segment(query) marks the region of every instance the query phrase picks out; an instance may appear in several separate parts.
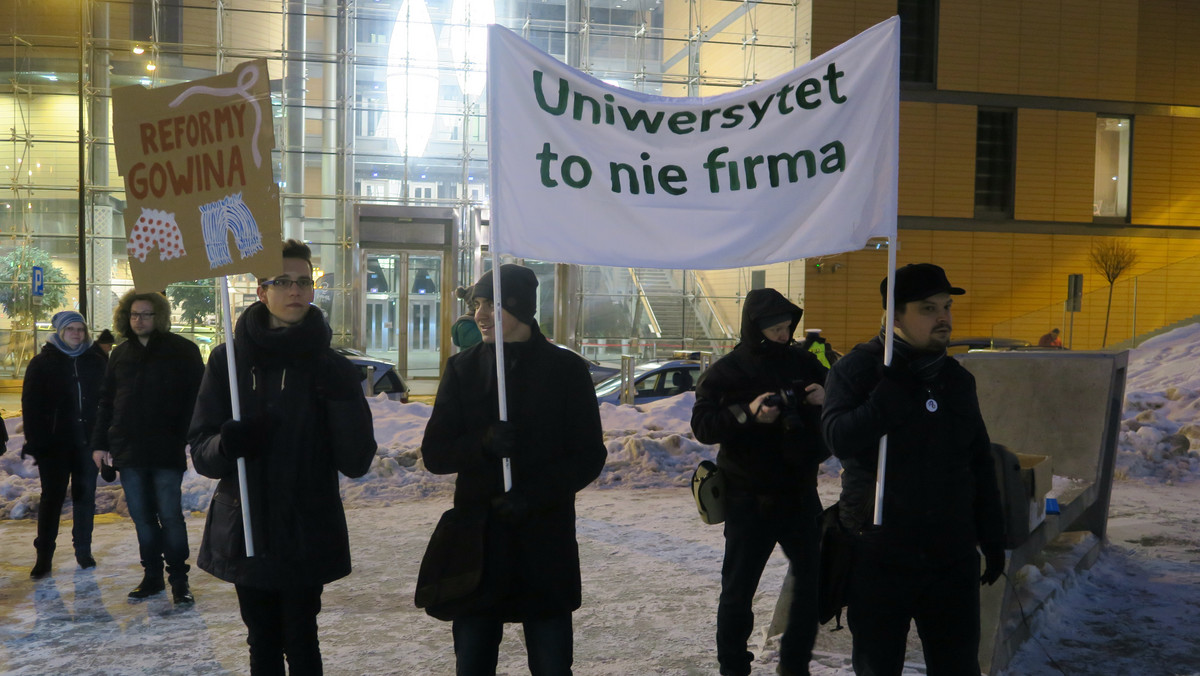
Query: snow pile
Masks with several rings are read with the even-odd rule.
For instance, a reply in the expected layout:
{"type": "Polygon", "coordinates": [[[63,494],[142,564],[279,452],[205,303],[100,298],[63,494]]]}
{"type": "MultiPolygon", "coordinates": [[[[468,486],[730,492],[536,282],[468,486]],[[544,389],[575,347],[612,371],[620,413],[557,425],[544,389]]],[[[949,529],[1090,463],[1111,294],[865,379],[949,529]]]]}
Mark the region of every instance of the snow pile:
{"type": "MultiPolygon", "coordinates": [[[[1193,366],[1200,358],[1200,325],[1192,325],[1150,340],[1131,353],[1126,389],[1126,406],[1120,437],[1117,462],[1118,475],[1169,483],[1195,481],[1200,475],[1200,371],[1193,366]]],[[[608,461],[596,485],[602,488],[656,488],[688,486],[693,469],[702,460],[715,458],[716,448],[695,441],[689,426],[694,392],[638,406],[600,405],[608,461]]],[[[422,403],[400,404],[380,395],[370,400],[380,452],[367,475],[358,479],[342,478],[342,493],[347,505],[367,503],[389,504],[397,500],[450,495],[454,476],[437,476],[426,471],[420,457],[421,438],[432,408],[422,403]]],[[[33,459],[21,460],[19,450],[24,442],[19,418],[5,420],[10,435],[9,452],[0,457],[0,518],[22,519],[34,515],[40,487],[33,459]]],[[[216,483],[193,472],[190,464],[183,483],[184,510],[205,511],[216,483]]],[[[119,488],[100,482],[97,511],[126,512],[119,488]]],[[[823,466],[822,475],[834,477],[840,467],[834,458],[823,466]]]]}
{"type": "Polygon", "coordinates": [[[1126,380],[1126,400],[1117,456],[1117,474],[1165,483],[1194,482],[1200,474],[1200,371],[1194,367],[1200,357],[1200,324],[1183,327],[1150,340],[1131,352],[1126,380]]]}
{"type": "MultiPolygon", "coordinates": [[[[605,404],[600,407],[605,443],[609,454],[606,466],[597,482],[600,487],[680,487],[689,485],[692,470],[703,459],[715,459],[716,448],[695,442],[690,431],[690,414],[695,394],[690,393],[636,407],[605,404]]],[[[399,404],[380,395],[369,400],[375,424],[375,434],[379,449],[369,472],[358,479],[341,478],[342,495],[347,506],[370,503],[388,505],[395,501],[434,496],[450,496],[455,476],[430,474],[421,462],[420,443],[433,407],[422,403],[399,404]]],[[[20,418],[5,420],[10,434],[9,452],[0,457],[0,518],[20,519],[34,516],[40,491],[37,469],[31,457],[22,461],[19,451],[25,440],[20,431],[20,418]]],[[[184,511],[205,511],[217,483],[193,471],[190,461],[181,486],[184,511]]],[[[127,513],[118,483],[99,485],[96,512],[127,513]]]]}

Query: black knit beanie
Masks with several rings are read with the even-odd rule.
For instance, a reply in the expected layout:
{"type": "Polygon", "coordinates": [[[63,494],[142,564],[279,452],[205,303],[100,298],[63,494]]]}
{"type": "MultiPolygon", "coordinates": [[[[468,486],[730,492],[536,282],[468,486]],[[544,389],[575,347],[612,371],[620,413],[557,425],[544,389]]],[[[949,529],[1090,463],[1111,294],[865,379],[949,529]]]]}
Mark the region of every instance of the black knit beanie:
{"type": "MultiPolygon", "coordinates": [[[[500,266],[501,281],[502,307],[518,320],[527,325],[534,325],[536,309],[538,281],[536,275],[531,269],[515,264],[504,264],[500,266]]],[[[494,300],[493,277],[492,271],[487,271],[473,287],[473,297],[494,300]]]]}

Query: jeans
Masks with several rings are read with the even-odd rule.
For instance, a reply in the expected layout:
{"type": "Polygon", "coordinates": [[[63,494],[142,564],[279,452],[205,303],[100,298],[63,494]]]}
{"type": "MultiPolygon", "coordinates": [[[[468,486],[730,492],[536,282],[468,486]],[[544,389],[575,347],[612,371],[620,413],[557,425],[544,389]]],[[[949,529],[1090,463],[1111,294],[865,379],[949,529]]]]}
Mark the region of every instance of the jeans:
{"type": "Polygon", "coordinates": [[[92,460],[90,450],[83,448],[66,451],[67,457],[54,460],[45,459],[39,462],[38,467],[42,493],[39,505],[37,535],[34,544],[38,551],[53,552],[59,530],[60,520],[69,482],[73,514],[72,538],[75,551],[84,554],[90,554],[92,537],[98,469],[92,460]]]}
{"type": "Polygon", "coordinates": [[[283,676],[285,655],[291,676],[320,676],[323,672],[316,619],[321,609],[322,585],[278,590],[267,590],[235,585],[242,618],[248,630],[247,642],[250,650],[251,676],[283,676]]]}
{"type": "Polygon", "coordinates": [[[726,494],[725,551],[721,575],[722,588],[718,605],[716,641],[720,674],[742,676],[750,674],[753,655],[747,649],[747,642],[753,628],[753,601],[764,567],[778,542],[789,561],[795,584],[786,627],[780,642],[780,665],[791,673],[806,674],[818,628],[817,590],[820,502],[815,489],[802,489],[789,498],[765,498],[731,488],[726,494]]]}
{"type": "MultiPolygon", "coordinates": [[[[573,632],[570,612],[550,618],[526,621],[523,625],[529,667],[531,676],[570,676],[573,659],[573,632]]],[[[496,674],[499,647],[503,632],[503,622],[489,617],[477,616],[453,620],[452,627],[457,665],[456,676],[492,676],[496,674]]]]}
{"type": "Polygon", "coordinates": [[[169,582],[174,583],[187,580],[189,548],[181,501],[182,470],[157,468],[121,468],[120,475],[130,515],[135,525],[139,546],[141,561],[147,575],[161,575],[165,558],[169,582]]]}
{"type": "Polygon", "coordinates": [[[848,592],[847,620],[852,636],[852,660],[855,673],[861,676],[898,676],[903,670],[910,619],[915,622],[921,641],[928,676],[956,676],[979,673],[978,653],[980,640],[979,559],[977,553],[939,567],[904,564],[896,561],[886,550],[872,551],[864,547],[856,547],[851,582],[848,592]]]}

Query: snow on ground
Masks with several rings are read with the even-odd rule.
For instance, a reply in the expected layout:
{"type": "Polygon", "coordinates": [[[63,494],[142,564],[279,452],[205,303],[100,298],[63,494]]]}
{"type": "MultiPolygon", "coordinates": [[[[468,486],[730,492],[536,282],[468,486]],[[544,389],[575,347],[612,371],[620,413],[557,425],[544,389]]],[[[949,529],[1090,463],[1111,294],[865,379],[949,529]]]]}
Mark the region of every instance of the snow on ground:
{"type": "MultiPolygon", "coordinates": [[[[1035,639],[1025,643],[1006,672],[1011,676],[1153,674],[1177,676],[1200,674],[1200,648],[1193,639],[1200,624],[1200,517],[1193,516],[1200,493],[1200,462],[1190,440],[1200,438],[1199,327],[1186,327],[1148,342],[1132,354],[1107,545],[1092,568],[1080,574],[1051,562],[1015,572],[1024,596],[1045,604],[1030,620],[1035,639]]],[[[639,407],[601,405],[609,460],[599,481],[579,495],[579,528],[585,604],[575,615],[577,675],[715,674],[713,634],[723,542],[720,528],[701,524],[687,488],[692,468],[715,450],[692,440],[688,422],[693,399],[690,394],[639,407]]],[[[10,452],[0,457],[0,672],[16,674],[221,674],[247,671],[244,632],[232,587],[194,569],[195,607],[176,610],[164,596],[129,604],[124,595],[140,578],[135,537],[118,484],[101,484],[94,547],[99,567],[79,571],[70,557],[69,522],[64,524],[52,579],[29,581],[38,485],[35,465],[20,458],[20,419],[10,419],[10,452]]],[[[327,586],[320,622],[327,674],[451,674],[454,666],[448,625],[429,618],[410,604],[420,557],[438,515],[449,506],[453,478],[430,475],[421,464],[418,444],[431,407],[371,399],[380,451],[370,473],[361,479],[342,479],[355,561],[354,575],[327,586]]],[[[755,676],[775,673],[775,640],[763,637],[787,564],[778,551],[769,564],[756,599],[755,676]]],[[[848,675],[848,631],[830,633],[823,627],[812,672],[822,676],[848,675]]],[[[188,470],[183,495],[194,554],[214,483],[188,470]]],[[[510,627],[503,645],[500,674],[525,673],[518,631],[510,627]]],[[[830,462],[819,483],[826,504],[837,496],[836,462],[830,462]]],[[[921,674],[919,644],[913,636],[906,673],[921,674]]]]}

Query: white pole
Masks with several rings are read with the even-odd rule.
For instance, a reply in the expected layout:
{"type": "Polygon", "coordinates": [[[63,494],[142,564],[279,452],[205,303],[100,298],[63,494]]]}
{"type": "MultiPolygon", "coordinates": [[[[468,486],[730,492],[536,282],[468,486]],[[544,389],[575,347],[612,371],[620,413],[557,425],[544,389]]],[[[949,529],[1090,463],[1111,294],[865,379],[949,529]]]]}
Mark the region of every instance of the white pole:
{"type": "MultiPolygon", "coordinates": [[[[494,316],[493,329],[495,337],[495,346],[499,415],[499,421],[507,422],[506,379],[505,381],[504,355],[502,295],[499,253],[494,248],[490,251],[492,262],[493,284],[493,312],[494,316]]],[[[502,458],[504,489],[506,493],[512,490],[511,458],[502,458]]]]}
{"type": "MultiPolygon", "coordinates": [[[[223,276],[221,280],[221,294],[223,313],[223,324],[225,336],[226,355],[230,393],[232,416],[233,420],[241,420],[240,405],[231,312],[229,296],[228,278],[223,276]]],[[[245,457],[239,457],[236,461],[242,513],[246,553],[247,557],[254,557],[254,550],[246,472],[245,457]]]]}
{"type": "MultiPolygon", "coordinates": [[[[890,365],[893,356],[894,320],[894,292],[896,261],[897,238],[888,238],[888,271],[886,289],[886,304],[884,352],[884,365],[890,365]]],[[[882,525],[882,511],[885,488],[885,477],[887,450],[887,434],[879,439],[874,517],[873,523],[877,526],[882,525]]]]}

